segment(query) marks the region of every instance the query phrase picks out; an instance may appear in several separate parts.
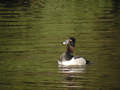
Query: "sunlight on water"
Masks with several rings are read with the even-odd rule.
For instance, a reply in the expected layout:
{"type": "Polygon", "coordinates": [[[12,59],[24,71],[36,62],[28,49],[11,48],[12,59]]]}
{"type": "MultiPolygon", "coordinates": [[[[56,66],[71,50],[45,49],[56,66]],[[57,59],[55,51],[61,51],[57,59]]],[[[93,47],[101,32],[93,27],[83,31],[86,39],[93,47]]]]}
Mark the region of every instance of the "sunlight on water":
{"type": "Polygon", "coordinates": [[[10,0],[12,1],[6,0],[1,0],[0,3],[0,90],[45,90],[78,90],[82,89],[89,90],[120,90],[119,81],[120,57],[119,52],[120,54],[120,34],[119,36],[120,30],[120,17],[119,13],[120,5],[120,1],[116,0],[111,0],[107,1],[103,0],[46,0],[10,0]],[[65,52],[65,47],[61,45],[61,42],[65,40],[71,36],[75,37],[76,39],[75,55],[79,55],[84,57],[91,61],[91,65],[76,67],[58,67],[57,62],[61,53],[65,52]]]}

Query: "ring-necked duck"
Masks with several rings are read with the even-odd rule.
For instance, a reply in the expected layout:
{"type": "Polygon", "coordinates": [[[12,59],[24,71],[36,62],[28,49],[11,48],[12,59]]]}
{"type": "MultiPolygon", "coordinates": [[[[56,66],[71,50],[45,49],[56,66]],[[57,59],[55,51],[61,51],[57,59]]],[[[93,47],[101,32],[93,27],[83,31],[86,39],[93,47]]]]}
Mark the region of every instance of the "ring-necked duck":
{"type": "Polygon", "coordinates": [[[84,58],[80,56],[73,56],[73,53],[75,45],[75,40],[76,42],[75,38],[71,37],[70,38],[62,43],[64,46],[65,44],[67,49],[66,52],[63,53],[60,57],[58,61],[58,65],[66,66],[77,65],[84,65],[89,63],[89,61],[84,58]]]}

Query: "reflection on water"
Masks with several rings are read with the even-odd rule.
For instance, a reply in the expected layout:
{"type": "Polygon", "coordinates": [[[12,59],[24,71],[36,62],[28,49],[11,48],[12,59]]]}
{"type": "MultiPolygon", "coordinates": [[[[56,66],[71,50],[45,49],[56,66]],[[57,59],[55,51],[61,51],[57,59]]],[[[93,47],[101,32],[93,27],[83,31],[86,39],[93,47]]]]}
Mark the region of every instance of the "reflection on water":
{"type": "Polygon", "coordinates": [[[106,90],[119,90],[120,88],[119,84],[120,66],[120,47],[119,49],[120,43],[120,34],[119,36],[120,30],[120,17],[119,13],[120,5],[120,0],[108,0],[110,1],[102,0],[42,0],[1,0],[0,3],[0,90],[21,90],[28,89],[35,90],[33,89],[42,90],[78,90],[82,89],[89,90],[99,90],[97,89],[106,90]],[[75,52],[76,55],[80,55],[86,58],[92,62],[90,65],[83,67],[59,68],[57,65],[57,61],[62,52],[66,49],[59,43],[71,36],[77,39],[76,43],[75,52]]]}
{"type": "Polygon", "coordinates": [[[71,67],[59,67],[59,72],[62,73],[85,73],[85,70],[86,66],[75,66],[77,67],[73,66],[71,67]]]}
{"type": "Polygon", "coordinates": [[[64,78],[64,82],[63,80],[62,83],[66,83],[62,86],[60,87],[71,89],[69,90],[77,88],[82,88],[82,85],[80,83],[82,82],[79,82],[75,81],[80,79],[79,75],[82,73],[85,73],[85,70],[86,66],[72,66],[70,67],[59,67],[59,73],[62,73],[64,78]]]}

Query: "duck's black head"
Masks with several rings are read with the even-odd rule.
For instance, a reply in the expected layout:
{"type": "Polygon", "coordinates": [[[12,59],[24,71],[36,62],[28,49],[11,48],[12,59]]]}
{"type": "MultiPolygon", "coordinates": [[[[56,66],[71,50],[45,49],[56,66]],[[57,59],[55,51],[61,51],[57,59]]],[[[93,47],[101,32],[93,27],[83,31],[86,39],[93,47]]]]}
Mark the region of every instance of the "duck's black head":
{"type": "Polygon", "coordinates": [[[63,45],[69,45],[73,47],[75,47],[75,41],[76,41],[74,37],[70,37],[70,38],[63,42],[63,45]]]}

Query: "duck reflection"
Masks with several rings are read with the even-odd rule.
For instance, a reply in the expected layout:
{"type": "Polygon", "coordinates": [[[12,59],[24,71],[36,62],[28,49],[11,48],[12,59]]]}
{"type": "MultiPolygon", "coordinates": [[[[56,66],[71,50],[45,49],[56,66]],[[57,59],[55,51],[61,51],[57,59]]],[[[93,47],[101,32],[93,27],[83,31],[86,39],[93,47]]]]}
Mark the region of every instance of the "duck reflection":
{"type": "Polygon", "coordinates": [[[85,71],[86,65],[82,65],[84,66],[75,66],[67,67],[63,67],[59,66],[59,72],[62,73],[85,73],[85,71]]]}
{"type": "Polygon", "coordinates": [[[59,72],[63,75],[64,79],[64,80],[61,82],[65,84],[61,87],[63,87],[67,90],[77,90],[81,88],[82,88],[82,82],[80,80],[84,79],[83,75],[81,74],[84,74],[86,69],[86,66],[79,66],[73,67],[74,66],[70,67],[59,67],[59,72]]]}

